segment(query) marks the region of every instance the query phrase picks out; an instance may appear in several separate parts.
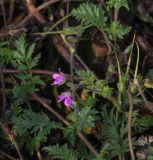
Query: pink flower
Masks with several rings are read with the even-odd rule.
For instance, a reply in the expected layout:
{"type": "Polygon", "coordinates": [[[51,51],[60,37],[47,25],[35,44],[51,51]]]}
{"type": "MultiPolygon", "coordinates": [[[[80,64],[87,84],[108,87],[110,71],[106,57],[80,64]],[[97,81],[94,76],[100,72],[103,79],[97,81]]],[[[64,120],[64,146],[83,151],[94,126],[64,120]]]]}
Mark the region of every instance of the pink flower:
{"type": "Polygon", "coordinates": [[[64,105],[68,107],[72,105],[72,100],[70,96],[70,93],[68,92],[63,92],[58,98],[58,103],[62,101],[64,101],[64,105]]]}
{"type": "Polygon", "coordinates": [[[65,80],[64,73],[60,71],[62,70],[59,68],[59,73],[54,73],[52,76],[52,77],[54,80],[53,84],[51,85],[61,85],[65,80]]]}

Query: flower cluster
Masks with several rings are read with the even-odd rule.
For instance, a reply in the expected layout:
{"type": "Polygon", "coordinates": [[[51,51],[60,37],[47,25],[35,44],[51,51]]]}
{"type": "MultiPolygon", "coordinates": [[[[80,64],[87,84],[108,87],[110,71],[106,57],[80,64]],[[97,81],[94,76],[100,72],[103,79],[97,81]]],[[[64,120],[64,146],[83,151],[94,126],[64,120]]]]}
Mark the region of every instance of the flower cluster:
{"type": "Polygon", "coordinates": [[[60,85],[64,83],[65,79],[63,72],[62,73],[60,68],[59,67],[59,72],[58,73],[54,73],[52,76],[52,77],[54,80],[53,84],[51,85],[60,85]]]}
{"type": "MultiPolygon", "coordinates": [[[[58,97],[58,103],[64,101],[64,105],[68,107],[70,107],[72,105],[72,101],[70,92],[64,92],[59,96],[58,97]]],[[[54,81],[52,85],[58,85],[58,86],[63,84],[65,81],[64,73],[62,72],[60,68],[59,69],[58,73],[54,73],[52,76],[52,77],[54,81]]]]}

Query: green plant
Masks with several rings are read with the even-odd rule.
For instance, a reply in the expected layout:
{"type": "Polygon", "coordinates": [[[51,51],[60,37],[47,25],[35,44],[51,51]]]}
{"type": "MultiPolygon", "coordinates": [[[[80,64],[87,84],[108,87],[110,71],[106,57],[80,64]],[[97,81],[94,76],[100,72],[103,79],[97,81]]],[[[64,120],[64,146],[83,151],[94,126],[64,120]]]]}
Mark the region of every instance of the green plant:
{"type": "MultiPolygon", "coordinates": [[[[139,47],[135,39],[135,34],[132,42],[125,50],[125,60],[127,57],[127,62],[122,66],[120,54],[119,55],[120,47],[116,46],[117,39],[122,38],[130,32],[130,27],[126,27],[119,21],[117,13],[122,6],[129,10],[127,0],[107,0],[103,6],[91,3],[83,3],[77,8],[73,8],[71,13],[62,18],[52,26],[48,32],[41,33],[41,35],[50,34],[60,34],[61,45],[58,44],[58,49],[64,51],[64,57],[70,50],[71,58],[71,75],[66,75],[63,70],[59,68],[58,72],[53,73],[49,71],[39,70],[35,70],[38,65],[39,67],[40,55],[35,49],[37,44],[28,45],[26,38],[23,34],[13,42],[0,42],[0,49],[0,81],[1,85],[0,92],[3,102],[1,107],[5,118],[0,117],[0,125],[2,129],[0,131],[2,142],[5,141],[7,145],[2,146],[9,152],[14,154],[18,153],[21,160],[21,153],[28,159],[35,158],[40,160],[47,158],[42,156],[50,156],[54,159],[73,160],[129,160],[131,156],[131,151],[136,152],[139,148],[137,138],[143,134],[147,134],[152,132],[153,120],[152,116],[146,115],[139,106],[145,106],[149,108],[152,103],[148,102],[144,92],[149,88],[153,88],[153,71],[150,70],[144,79],[139,69],[140,61],[140,54],[139,47]],[[113,77],[114,79],[113,83],[107,81],[107,76],[103,79],[98,79],[78,57],[78,59],[83,65],[86,70],[81,69],[77,70],[73,62],[78,55],[76,54],[77,48],[77,44],[84,31],[88,31],[89,27],[96,27],[102,34],[108,49],[111,48],[111,53],[115,55],[116,66],[110,63],[109,71],[117,74],[118,78],[113,77]],[[71,16],[81,23],[73,26],[66,25],[62,22],[71,16]],[[40,76],[40,74],[52,76],[51,83],[47,85],[45,76],[40,76]],[[59,27],[61,30],[52,31],[59,23],[63,23],[59,27]],[[133,55],[136,51],[136,61],[132,67],[133,55]],[[4,76],[3,71],[9,74],[4,76]],[[7,70],[7,65],[11,68],[7,70]]],[[[151,144],[145,148],[149,154],[148,159],[151,159],[153,150],[151,144]]],[[[51,64],[49,64],[50,68],[56,68],[51,64]]],[[[45,59],[46,54],[41,60],[45,59]]]]}
{"type": "Polygon", "coordinates": [[[111,11],[114,6],[118,9],[123,6],[127,8],[128,8],[127,2],[125,0],[117,1],[109,0],[111,1],[107,1],[106,5],[107,3],[106,9],[91,3],[88,4],[84,3],[80,5],[77,9],[73,9],[72,11],[72,15],[79,21],[80,21],[82,26],[93,26],[104,29],[108,35],[108,36],[110,40],[114,40],[118,38],[121,38],[129,32],[131,28],[123,26],[119,21],[111,21],[111,23],[110,24],[109,19],[111,19],[111,17],[108,18],[109,12],[111,12],[111,11]]]}
{"type": "Polygon", "coordinates": [[[99,27],[103,27],[106,26],[107,16],[106,18],[104,10],[96,5],[92,4],[86,4],[84,3],[80,5],[79,8],[75,9],[72,10],[72,14],[79,22],[80,20],[82,25],[87,25],[99,27]]]}
{"type": "Polygon", "coordinates": [[[40,58],[40,54],[39,54],[33,58],[32,55],[34,51],[35,47],[35,44],[33,44],[28,47],[28,44],[27,44],[25,39],[23,35],[22,36],[18,38],[15,42],[15,50],[13,50],[12,56],[11,63],[14,67],[20,70],[23,70],[30,69],[36,66],[40,58]]]}
{"type": "Polygon", "coordinates": [[[60,147],[59,145],[54,145],[56,146],[52,146],[44,147],[44,149],[47,153],[48,152],[49,155],[53,155],[55,158],[59,158],[65,160],[77,160],[78,158],[78,154],[77,152],[72,150],[73,149],[69,149],[67,145],[64,145],[60,147]]]}

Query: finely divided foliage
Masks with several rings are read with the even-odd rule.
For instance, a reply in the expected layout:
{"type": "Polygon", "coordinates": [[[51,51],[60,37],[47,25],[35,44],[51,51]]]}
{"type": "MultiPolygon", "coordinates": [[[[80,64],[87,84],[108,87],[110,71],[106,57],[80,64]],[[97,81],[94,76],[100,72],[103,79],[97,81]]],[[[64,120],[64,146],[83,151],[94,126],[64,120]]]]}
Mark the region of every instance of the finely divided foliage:
{"type": "Polygon", "coordinates": [[[52,146],[44,147],[44,149],[49,155],[53,155],[55,157],[53,158],[58,158],[62,160],[78,160],[78,154],[77,152],[72,150],[73,149],[69,149],[67,145],[60,146],[58,145],[54,145],[56,146],[52,146]]]}
{"type": "Polygon", "coordinates": [[[99,27],[104,27],[106,25],[107,17],[106,18],[104,10],[100,7],[96,6],[98,5],[91,4],[87,4],[83,3],[85,4],[81,4],[79,8],[75,9],[72,10],[72,15],[76,17],[77,20],[81,22],[82,25],[89,25],[99,27]]]}
{"type": "MultiPolygon", "coordinates": [[[[133,79],[130,72],[124,73],[125,69],[123,71],[117,56],[118,70],[119,79],[114,80],[117,82],[112,84],[103,79],[97,79],[91,71],[77,70],[74,74],[74,82],[69,82],[65,77],[64,73],[60,70],[52,75],[52,84],[50,81],[50,87],[55,88],[54,96],[58,93],[57,99],[48,102],[48,100],[44,99],[45,107],[53,112],[56,117],[63,121],[59,114],[64,111],[62,115],[67,125],[65,126],[61,123],[53,116],[44,110],[40,108],[40,105],[34,101],[31,96],[33,92],[40,91],[41,86],[46,86],[40,75],[35,75],[24,72],[34,68],[39,64],[40,54],[35,53],[35,44],[28,45],[24,36],[22,34],[10,47],[8,43],[4,42],[0,43],[0,67],[4,67],[8,64],[18,70],[22,71],[22,73],[8,76],[6,80],[11,85],[10,93],[11,109],[8,111],[6,116],[12,129],[11,131],[15,136],[20,147],[24,150],[24,146],[26,143],[26,149],[25,154],[38,155],[39,159],[41,159],[40,153],[50,156],[49,158],[65,160],[110,160],[115,159],[124,160],[131,159],[128,156],[130,151],[129,146],[128,130],[129,124],[128,120],[129,114],[129,100],[128,93],[132,91],[134,109],[131,116],[131,123],[132,135],[131,140],[134,150],[137,146],[137,140],[138,134],[145,134],[145,132],[153,126],[153,117],[149,115],[143,115],[139,110],[139,104],[142,104],[143,100],[140,92],[135,85],[133,80],[138,80],[142,86],[143,90],[147,88],[153,88],[153,70],[150,70],[145,80],[145,85],[136,74],[135,79],[133,79]],[[98,155],[95,156],[87,146],[90,148],[87,139],[83,144],[77,136],[77,134],[82,132],[87,135],[89,140],[94,137],[93,147],[97,149],[98,155]],[[47,108],[49,102],[53,108],[47,108]],[[62,144],[56,144],[61,142],[59,138],[62,138],[62,144]],[[81,93],[86,93],[86,96],[82,96],[81,93]],[[131,89],[134,85],[134,91],[131,89]],[[60,91],[64,88],[64,92],[60,91]],[[58,114],[55,110],[58,110],[58,114]]],[[[102,31],[103,29],[110,41],[122,38],[130,31],[130,27],[125,27],[118,21],[114,21],[111,15],[114,10],[124,6],[128,9],[127,0],[106,0],[106,6],[102,7],[98,5],[90,3],[83,3],[77,8],[72,9],[72,16],[76,18],[81,24],[77,26],[71,27],[64,30],[65,35],[76,35],[83,32],[87,27],[96,27],[102,31]]],[[[153,149],[150,145],[143,148],[149,148],[149,158],[152,159],[153,149]]],[[[131,64],[129,63],[126,69],[128,70],[131,64]]],[[[132,48],[130,44],[131,56],[132,54],[132,48]]],[[[1,138],[5,141],[5,136],[1,138]]],[[[10,147],[5,147],[11,151],[10,147]]],[[[42,92],[44,96],[47,93],[42,92]]]]}
{"type": "Polygon", "coordinates": [[[116,21],[112,21],[110,17],[106,16],[110,14],[111,13],[109,13],[114,6],[115,3],[116,8],[118,8],[122,7],[122,6],[127,8],[127,4],[126,1],[118,1],[114,0],[116,1],[108,1],[107,4],[106,9],[101,7],[101,6],[96,5],[91,3],[87,4],[84,3],[80,5],[77,9],[73,9],[72,11],[72,15],[79,21],[81,22],[81,25],[85,26],[89,25],[90,26],[98,27],[99,28],[103,28],[106,32],[107,33],[110,40],[114,40],[118,38],[120,38],[122,39],[124,35],[126,35],[132,29],[129,27],[123,26],[120,22],[116,21]],[[111,4],[113,4],[112,8],[111,5],[111,4]]]}
{"type": "Polygon", "coordinates": [[[63,129],[62,125],[61,124],[56,122],[50,121],[48,117],[45,113],[41,112],[39,113],[33,112],[29,110],[23,110],[23,112],[18,116],[17,117],[15,116],[12,117],[13,127],[14,132],[20,135],[22,135],[27,131],[29,131],[31,134],[34,133],[36,134],[36,136],[42,139],[46,137],[46,136],[50,134],[51,129],[63,129]]]}
{"type": "Polygon", "coordinates": [[[36,66],[40,58],[40,54],[39,54],[33,58],[32,55],[34,51],[35,47],[35,44],[32,44],[32,45],[28,47],[28,46],[25,40],[24,36],[22,36],[18,38],[15,42],[15,50],[13,50],[13,52],[11,62],[15,68],[19,69],[20,70],[32,69],[32,68],[36,66]]]}

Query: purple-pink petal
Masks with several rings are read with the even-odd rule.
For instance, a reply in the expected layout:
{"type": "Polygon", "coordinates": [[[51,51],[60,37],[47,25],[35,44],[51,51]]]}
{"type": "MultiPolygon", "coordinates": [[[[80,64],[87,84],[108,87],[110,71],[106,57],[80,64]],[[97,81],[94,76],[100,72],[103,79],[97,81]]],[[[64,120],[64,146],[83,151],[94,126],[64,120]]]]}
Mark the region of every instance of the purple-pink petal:
{"type": "Polygon", "coordinates": [[[70,92],[64,92],[59,96],[58,97],[58,103],[62,101],[64,101],[64,105],[68,107],[72,105],[72,101],[71,97],[70,92]]]}
{"type": "Polygon", "coordinates": [[[54,82],[53,84],[60,84],[64,81],[63,77],[57,77],[54,82]]]}
{"type": "Polygon", "coordinates": [[[61,76],[60,74],[54,73],[52,76],[53,79],[55,79],[61,76]]]}
{"type": "Polygon", "coordinates": [[[51,85],[59,85],[60,83],[56,81],[53,81],[55,82],[51,85]]]}
{"type": "Polygon", "coordinates": [[[66,107],[71,106],[72,102],[72,99],[70,97],[66,97],[64,101],[65,106],[68,106],[66,107]]]}
{"type": "Polygon", "coordinates": [[[51,85],[59,85],[63,83],[64,81],[64,76],[63,72],[60,71],[60,69],[59,69],[59,73],[56,73],[52,75],[52,77],[54,80],[53,84],[51,85]]]}
{"type": "Polygon", "coordinates": [[[66,97],[61,95],[59,96],[58,97],[58,103],[64,100],[65,98],[66,97]]]}

